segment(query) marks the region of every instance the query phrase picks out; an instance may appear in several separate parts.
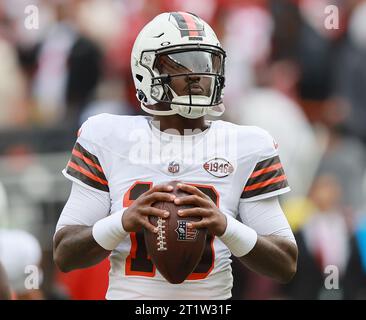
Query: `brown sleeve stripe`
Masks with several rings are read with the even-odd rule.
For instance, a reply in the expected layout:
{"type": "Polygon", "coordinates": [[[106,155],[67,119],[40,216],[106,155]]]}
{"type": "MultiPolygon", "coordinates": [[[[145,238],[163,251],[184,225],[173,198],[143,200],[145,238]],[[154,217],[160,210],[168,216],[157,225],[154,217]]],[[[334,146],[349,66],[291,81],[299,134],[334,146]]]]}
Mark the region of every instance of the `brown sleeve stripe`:
{"type": "Polygon", "coordinates": [[[287,179],[284,171],[281,164],[279,156],[274,156],[274,157],[258,162],[253,172],[248,179],[241,196],[243,198],[247,198],[277,190],[288,186],[287,179]]]}
{"type": "Polygon", "coordinates": [[[92,173],[71,161],[69,161],[68,166],[72,168],[77,171],[78,171],[91,179],[100,183],[103,185],[108,185],[108,181],[104,180],[93,174],[92,173]]]}
{"type": "Polygon", "coordinates": [[[282,168],[282,164],[281,163],[277,163],[277,164],[272,165],[266,168],[257,170],[252,173],[250,177],[251,178],[253,178],[261,175],[268,172],[276,170],[282,168]]]}
{"type": "Polygon", "coordinates": [[[286,179],[284,179],[284,180],[270,184],[261,188],[249,191],[243,191],[241,198],[249,198],[267,193],[282,189],[288,187],[288,183],[286,179]]]}
{"type": "Polygon", "coordinates": [[[286,175],[282,175],[280,176],[275,178],[269,179],[263,182],[254,184],[246,187],[244,188],[244,192],[246,191],[250,191],[262,188],[267,186],[271,184],[286,180],[286,175]]]}
{"type": "Polygon", "coordinates": [[[86,157],[74,148],[72,151],[72,155],[80,159],[88,165],[93,167],[97,169],[98,171],[104,175],[104,172],[101,166],[93,162],[93,161],[86,157]]]}
{"type": "Polygon", "coordinates": [[[259,185],[262,183],[264,183],[269,180],[285,175],[284,171],[281,167],[280,169],[271,171],[263,174],[259,176],[253,178],[249,178],[244,189],[245,192],[246,188],[250,188],[254,186],[259,185]]]}
{"type": "Polygon", "coordinates": [[[91,173],[92,175],[97,177],[102,180],[107,180],[103,172],[102,174],[99,170],[83,161],[83,160],[77,157],[73,156],[72,156],[70,160],[70,162],[86,171],[91,173]]]}
{"type": "Polygon", "coordinates": [[[79,152],[84,156],[89,159],[95,164],[100,166],[101,168],[101,165],[97,157],[84,148],[77,142],[74,147],[74,151],[75,150],[79,152]]]}
{"type": "Polygon", "coordinates": [[[68,163],[66,172],[72,176],[78,179],[84,183],[90,186],[100,190],[108,192],[109,191],[108,182],[109,181],[104,180],[93,174],[89,171],[80,166],[79,166],[70,160],[68,163]]]}
{"type": "Polygon", "coordinates": [[[88,158],[92,155],[88,152],[88,157],[78,151],[74,148],[72,152],[72,155],[70,160],[75,164],[81,167],[103,180],[107,180],[102,168],[99,163],[98,159],[93,155],[92,156],[95,162],[97,160],[97,164],[88,158]]]}
{"type": "Polygon", "coordinates": [[[67,173],[82,181],[84,183],[98,189],[105,191],[109,191],[108,182],[105,175],[98,158],[89,152],[78,143],[76,143],[72,152],[71,158],[67,166],[67,173]]]}
{"type": "Polygon", "coordinates": [[[266,159],[262,161],[257,163],[256,167],[255,167],[253,172],[256,172],[258,170],[267,168],[275,164],[280,163],[280,159],[278,155],[271,158],[267,159],[266,159]]]}
{"type": "Polygon", "coordinates": [[[274,156],[274,157],[264,160],[258,163],[255,167],[246,184],[246,187],[266,181],[266,180],[274,178],[283,175],[284,173],[280,160],[279,156],[274,156]]]}

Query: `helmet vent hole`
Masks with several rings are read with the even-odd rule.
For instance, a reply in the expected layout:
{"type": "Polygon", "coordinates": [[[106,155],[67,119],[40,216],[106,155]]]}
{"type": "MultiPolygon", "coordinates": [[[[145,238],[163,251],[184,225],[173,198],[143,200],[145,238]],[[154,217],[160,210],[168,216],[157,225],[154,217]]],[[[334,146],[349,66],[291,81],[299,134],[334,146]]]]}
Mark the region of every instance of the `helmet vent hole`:
{"type": "Polygon", "coordinates": [[[138,81],[142,82],[143,78],[143,76],[139,74],[136,74],[136,77],[138,81]]]}
{"type": "Polygon", "coordinates": [[[146,96],[142,90],[137,90],[137,99],[138,97],[139,101],[142,101],[147,102],[147,100],[146,96]]]}

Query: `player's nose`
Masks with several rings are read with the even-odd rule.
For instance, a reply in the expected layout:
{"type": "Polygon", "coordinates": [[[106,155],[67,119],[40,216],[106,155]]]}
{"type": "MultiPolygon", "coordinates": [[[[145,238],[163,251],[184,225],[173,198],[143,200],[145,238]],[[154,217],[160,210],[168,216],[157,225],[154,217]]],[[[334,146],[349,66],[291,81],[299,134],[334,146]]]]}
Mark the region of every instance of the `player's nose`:
{"type": "Polygon", "coordinates": [[[193,83],[198,82],[200,82],[201,78],[201,76],[196,74],[191,74],[186,77],[186,81],[190,83],[193,82],[193,83]]]}

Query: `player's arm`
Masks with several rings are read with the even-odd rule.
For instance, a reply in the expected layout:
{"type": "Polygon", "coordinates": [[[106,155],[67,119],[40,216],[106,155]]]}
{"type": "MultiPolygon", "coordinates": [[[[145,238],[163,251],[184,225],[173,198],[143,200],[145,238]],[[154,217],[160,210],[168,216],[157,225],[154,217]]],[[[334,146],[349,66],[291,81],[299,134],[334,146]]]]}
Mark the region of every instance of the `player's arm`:
{"type": "Polygon", "coordinates": [[[268,276],[280,282],[284,283],[289,282],[296,273],[298,252],[296,243],[293,234],[286,218],[280,205],[277,197],[272,197],[267,199],[250,202],[244,202],[240,204],[239,212],[243,223],[228,217],[231,231],[227,229],[222,239],[231,244],[233,240],[237,237],[243,241],[247,238],[246,250],[239,248],[237,252],[233,252],[248,268],[260,274],[268,276]],[[235,231],[240,234],[229,236],[235,231]]]}
{"type": "Polygon", "coordinates": [[[154,232],[155,228],[148,220],[148,215],[166,217],[166,212],[150,206],[157,201],[172,201],[171,196],[165,191],[171,191],[168,186],[159,185],[155,186],[135,200],[131,206],[111,213],[111,203],[108,177],[112,174],[109,170],[112,155],[108,150],[103,148],[103,143],[98,140],[99,136],[95,134],[99,128],[104,126],[103,115],[91,118],[84,123],[79,131],[77,140],[73,149],[70,160],[63,172],[66,178],[74,182],[71,193],[58,222],[54,239],[54,260],[61,270],[67,272],[75,269],[89,267],[101,261],[131,232],[136,231],[144,227],[154,232]]]}
{"type": "Polygon", "coordinates": [[[109,255],[110,251],[104,249],[96,242],[92,235],[92,227],[78,225],[74,226],[66,226],[56,233],[54,240],[54,260],[56,264],[62,272],[68,272],[77,269],[90,267],[98,263],[104,259],[109,255]]]}
{"type": "Polygon", "coordinates": [[[278,145],[269,133],[257,127],[254,137],[258,151],[254,153],[252,158],[255,162],[251,162],[250,158],[240,164],[244,169],[248,165],[253,168],[248,176],[239,201],[238,210],[243,224],[230,216],[227,217],[227,227],[221,239],[229,248],[233,254],[238,257],[250,269],[263,275],[269,276],[281,282],[287,282],[295,275],[297,264],[297,248],[295,240],[286,218],[278,201],[278,195],[283,194],[290,191],[286,175],[278,153],[278,145]]]}
{"type": "Polygon", "coordinates": [[[108,256],[110,252],[99,245],[94,238],[92,234],[93,225],[98,221],[107,217],[110,209],[110,204],[109,195],[88,189],[76,183],[73,183],[71,192],[68,200],[63,209],[56,227],[56,232],[54,238],[54,261],[61,271],[68,272],[75,269],[88,267],[98,263],[108,256]]]}
{"type": "Polygon", "coordinates": [[[54,240],[54,260],[57,265],[64,273],[76,269],[90,267],[105,259],[110,253],[125,237],[130,232],[137,231],[144,227],[154,232],[158,231],[148,220],[148,215],[154,215],[159,217],[166,218],[170,213],[150,206],[155,202],[160,201],[173,201],[175,196],[168,193],[172,190],[171,186],[162,185],[158,185],[143,194],[128,208],[124,208],[119,212],[109,215],[110,205],[109,195],[88,189],[74,183],[72,189],[70,196],[64,208],[57,225],[54,240]]]}
{"type": "Polygon", "coordinates": [[[296,244],[282,237],[273,235],[274,236],[258,236],[256,244],[252,250],[247,254],[239,258],[240,261],[246,265],[249,269],[262,275],[268,276],[282,283],[287,283],[292,279],[296,272],[297,268],[297,258],[298,252],[296,244]]]}
{"type": "Polygon", "coordinates": [[[103,149],[98,146],[100,145],[95,143],[95,137],[94,133],[98,131],[99,122],[101,121],[97,116],[84,122],[78,133],[78,137],[71,153],[71,156],[63,173],[65,177],[73,182],[72,189],[68,200],[60,216],[56,229],[54,240],[54,261],[62,271],[67,272],[79,268],[85,268],[94,265],[107,257],[110,251],[102,247],[98,244],[93,236],[93,227],[97,222],[110,217],[109,220],[118,220],[117,215],[110,215],[110,204],[109,187],[106,168],[109,168],[105,159],[106,155],[103,149]]]}

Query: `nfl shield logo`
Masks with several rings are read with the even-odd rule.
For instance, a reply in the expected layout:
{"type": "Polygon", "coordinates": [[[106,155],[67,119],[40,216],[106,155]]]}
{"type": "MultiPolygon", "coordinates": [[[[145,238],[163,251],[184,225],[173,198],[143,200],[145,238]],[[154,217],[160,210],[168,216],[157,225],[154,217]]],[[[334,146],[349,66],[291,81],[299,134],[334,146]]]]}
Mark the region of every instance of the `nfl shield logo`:
{"type": "Polygon", "coordinates": [[[173,161],[169,163],[168,167],[168,171],[173,174],[177,173],[178,171],[179,173],[180,166],[178,165],[180,164],[174,161],[173,161]]]}
{"type": "Polygon", "coordinates": [[[196,239],[198,232],[198,230],[196,229],[189,228],[188,229],[187,224],[189,221],[183,220],[179,220],[177,221],[178,225],[177,228],[175,230],[178,235],[178,240],[181,241],[193,241],[196,239]]]}

